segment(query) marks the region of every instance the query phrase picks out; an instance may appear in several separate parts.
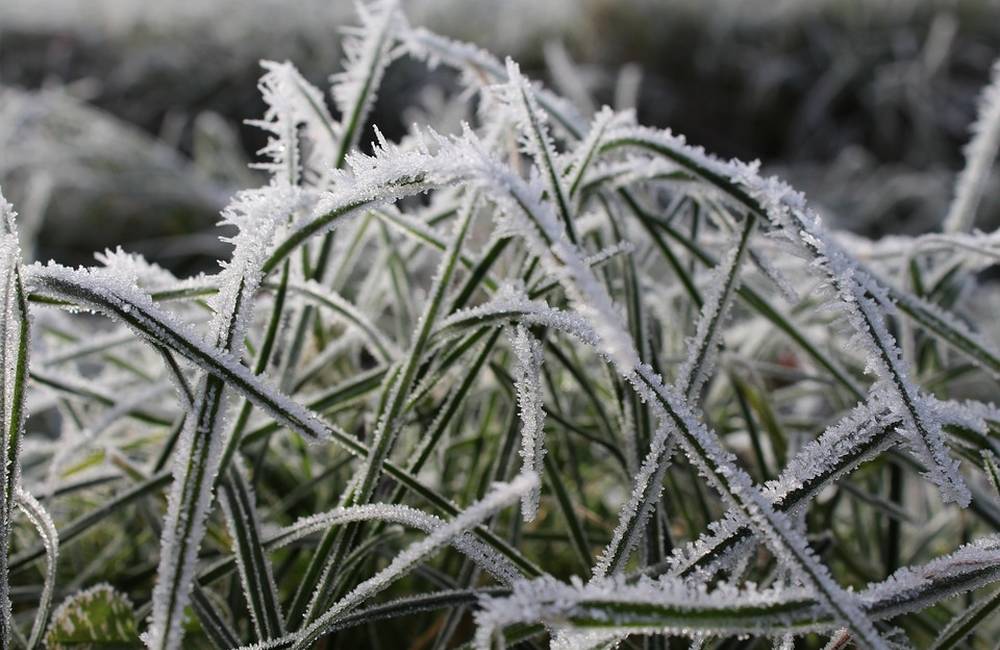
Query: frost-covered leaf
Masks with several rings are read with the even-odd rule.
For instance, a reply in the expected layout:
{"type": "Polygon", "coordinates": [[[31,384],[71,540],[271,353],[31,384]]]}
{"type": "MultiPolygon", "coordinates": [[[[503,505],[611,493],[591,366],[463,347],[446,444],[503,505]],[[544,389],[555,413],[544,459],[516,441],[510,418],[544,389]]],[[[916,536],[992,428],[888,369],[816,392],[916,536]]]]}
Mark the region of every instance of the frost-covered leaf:
{"type": "Polygon", "coordinates": [[[555,207],[571,242],[578,242],[569,198],[570,190],[564,181],[556,160],[557,154],[554,143],[544,122],[545,115],[538,106],[533,89],[522,75],[516,63],[509,58],[506,65],[508,82],[506,86],[501,86],[499,94],[510,109],[519,128],[523,134],[524,147],[534,160],[539,170],[549,199],[555,207]]]}
{"type": "Polygon", "coordinates": [[[116,648],[140,648],[138,625],[132,604],[126,596],[113,589],[110,585],[102,584],[90,588],[67,598],[55,611],[45,637],[46,647],[55,650],[68,650],[99,647],[116,648]]]}
{"type": "MultiPolygon", "coordinates": [[[[429,342],[443,305],[447,289],[456,270],[460,253],[478,207],[478,194],[471,191],[464,199],[453,237],[439,264],[432,285],[431,292],[420,316],[409,348],[397,371],[384,386],[382,401],[368,456],[358,470],[351,490],[345,492],[342,502],[346,504],[365,504],[371,501],[385,460],[397,441],[408,394],[412,390],[424,351],[429,342]]],[[[312,621],[319,610],[323,608],[349,538],[356,534],[358,526],[350,526],[344,531],[328,531],[310,565],[307,578],[299,587],[297,599],[292,608],[292,617],[299,612],[306,594],[311,594],[306,614],[307,621],[312,621]]]]}
{"type": "Polygon", "coordinates": [[[972,606],[956,616],[942,629],[932,645],[930,650],[945,650],[956,646],[964,641],[980,625],[989,621],[989,617],[993,616],[1000,605],[1000,590],[996,590],[991,596],[983,597],[972,606]]]}
{"type": "Polygon", "coordinates": [[[866,348],[868,368],[880,380],[877,389],[892,397],[894,406],[905,419],[904,428],[909,434],[910,446],[928,467],[929,475],[939,486],[945,500],[968,504],[969,493],[957,469],[958,464],[945,449],[940,424],[930,417],[924,396],[911,380],[909,369],[902,359],[894,338],[888,332],[880,308],[890,305],[886,287],[835,244],[825,231],[819,218],[806,204],[803,196],[776,177],[764,178],[759,173],[759,163],[748,164],[737,161],[726,163],[685,142],[683,138],[642,128],[621,129],[604,147],[634,147],[647,148],[680,164],[700,176],[722,196],[746,207],[769,222],[771,227],[779,230],[791,245],[812,261],[811,266],[827,278],[835,295],[832,305],[842,310],[857,335],[856,342],[866,348]]]}

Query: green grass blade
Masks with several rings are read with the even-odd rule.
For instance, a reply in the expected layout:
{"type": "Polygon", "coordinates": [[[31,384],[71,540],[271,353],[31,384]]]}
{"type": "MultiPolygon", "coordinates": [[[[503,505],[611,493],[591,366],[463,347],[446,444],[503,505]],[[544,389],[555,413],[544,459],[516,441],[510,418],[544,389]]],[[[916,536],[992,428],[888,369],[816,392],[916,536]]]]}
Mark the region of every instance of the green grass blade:
{"type": "Polygon", "coordinates": [[[253,494],[239,467],[233,464],[228,470],[221,486],[221,493],[227,525],[234,542],[234,548],[244,593],[250,609],[258,639],[262,641],[282,636],[286,632],[271,564],[263,547],[260,535],[260,523],[253,494]]]}
{"type": "Polygon", "coordinates": [[[192,588],[191,605],[192,609],[197,617],[202,629],[210,641],[217,650],[227,650],[240,646],[239,638],[225,619],[204,589],[197,584],[192,588]]]}

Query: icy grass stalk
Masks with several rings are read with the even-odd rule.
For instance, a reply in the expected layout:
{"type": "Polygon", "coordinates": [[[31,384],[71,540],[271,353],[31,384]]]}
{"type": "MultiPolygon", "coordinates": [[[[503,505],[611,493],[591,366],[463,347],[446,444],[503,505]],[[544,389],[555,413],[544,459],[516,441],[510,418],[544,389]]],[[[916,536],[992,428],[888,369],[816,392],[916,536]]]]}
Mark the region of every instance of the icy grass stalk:
{"type": "Polygon", "coordinates": [[[632,489],[619,515],[619,521],[612,534],[612,539],[598,558],[592,573],[592,580],[598,580],[621,571],[631,552],[635,548],[662,493],[664,475],[669,465],[669,458],[673,448],[673,441],[669,439],[670,429],[662,425],[655,430],[651,439],[649,450],[633,480],[632,489]]]}
{"type": "MultiPolygon", "coordinates": [[[[687,145],[682,137],[647,129],[632,129],[618,128],[608,134],[597,149],[599,154],[623,147],[636,147],[650,150],[669,159],[745,207],[762,214],[760,207],[730,176],[730,165],[709,155],[701,148],[687,145]]],[[[411,54],[433,66],[443,64],[462,71],[466,85],[476,88],[506,80],[505,68],[493,55],[471,44],[452,40],[419,28],[405,32],[404,43],[411,54]]],[[[1000,353],[990,344],[974,334],[962,323],[913,295],[889,286],[890,297],[909,316],[953,347],[972,362],[989,370],[1000,377],[1000,353]]],[[[570,105],[548,92],[541,89],[538,96],[539,105],[574,138],[582,138],[586,131],[579,116],[570,105]]],[[[622,191],[627,203],[634,204],[634,199],[627,189],[622,191]]]]}
{"type": "MultiPolygon", "coordinates": [[[[848,390],[852,397],[859,399],[866,394],[839,363],[829,354],[819,349],[788,316],[761,294],[747,285],[741,285],[737,291],[744,304],[779,329],[795,343],[822,368],[829,372],[838,383],[848,390]]],[[[688,250],[702,264],[708,266],[717,266],[717,260],[695,242],[670,225],[661,221],[654,221],[633,203],[629,206],[636,208],[635,213],[666,254],[673,255],[666,243],[659,235],[658,229],[688,250]]],[[[701,298],[693,286],[686,283],[685,287],[696,303],[701,298]]],[[[672,265],[676,270],[681,268],[678,263],[672,265]]],[[[680,275],[683,283],[686,276],[680,275]]]]}
{"type": "Polygon", "coordinates": [[[470,154],[477,169],[476,176],[491,200],[495,202],[501,213],[497,218],[499,230],[523,239],[549,272],[560,282],[573,301],[575,310],[588,321],[601,342],[602,350],[621,368],[627,370],[635,367],[639,362],[638,354],[626,329],[621,315],[605,289],[597,280],[583,256],[567,237],[550,204],[543,200],[543,189],[538,182],[527,182],[500,163],[494,157],[472,133],[466,135],[470,154]]]}
{"type": "MultiPolygon", "coordinates": [[[[173,316],[157,308],[147,296],[134,289],[86,270],[73,270],[51,264],[44,267],[35,265],[29,269],[28,280],[40,294],[37,299],[46,302],[55,302],[72,309],[87,309],[97,311],[123,322],[151,344],[162,344],[177,352],[189,361],[237,390],[270,415],[280,424],[314,441],[334,441],[354,455],[365,455],[368,449],[352,436],[332,425],[326,424],[312,411],[263,382],[230,353],[210,346],[185,323],[177,321],[173,316]]],[[[389,473],[413,486],[412,477],[405,477],[393,466],[389,473]]],[[[256,439],[274,429],[263,428],[250,433],[245,439],[256,439]]],[[[317,402],[326,402],[324,397],[317,402]]]]}
{"type": "MultiPolygon", "coordinates": [[[[716,435],[696,418],[682,395],[664,385],[660,377],[646,364],[627,365],[621,362],[630,358],[618,347],[603,350],[614,360],[619,371],[646,400],[657,404],[663,410],[670,432],[677,436],[687,455],[730,507],[736,507],[753,525],[779,559],[801,579],[816,589],[825,604],[861,638],[873,648],[886,647],[874,628],[855,605],[853,597],[846,593],[831,577],[827,568],[820,563],[804,539],[782,513],[775,511],[753,484],[747,473],[735,464],[735,457],[722,447],[716,435]]],[[[594,291],[599,285],[591,279],[588,285],[594,291]]],[[[605,332],[610,325],[605,321],[605,332]]],[[[622,334],[619,344],[627,334],[622,334]]]]}
{"type": "Polygon", "coordinates": [[[664,385],[660,377],[647,365],[640,363],[635,346],[605,288],[593,275],[577,249],[565,235],[551,205],[541,200],[541,188],[527,183],[496,164],[475,140],[471,140],[483,167],[491,172],[485,179],[495,189],[490,195],[509,221],[501,224],[510,232],[523,238],[552,274],[561,280],[577,311],[591,322],[600,342],[600,349],[613,363],[618,372],[648,401],[657,404],[664,410],[669,429],[677,436],[689,457],[729,506],[738,508],[753,524],[779,559],[807,584],[815,588],[823,601],[859,638],[874,648],[885,648],[885,643],[854,602],[854,598],[839,586],[784,515],[774,511],[746,473],[735,464],[733,455],[723,448],[716,435],[697,419],[683,396],[664,385]]]}
{"type": "Polygon", "coordinates": [[[620,579],[603,579],[584,584],[577,581],[567,584],[549,578],[517,583],[509,596],[481,598],[481,609],[477,614],[476,649],[487,650],[504,646],[501,630],[514,624],[542,622],[557,632],[574,631],[573,646],[557,642],[552,647],[592,647],[582,643],[591,635],[624,637],[630,634],[667,634],[673,636],[690,636],[707,633],[716,633],[724,636],[766,632],[793,627],[797,614],[804,631],[822,611],[805,589],[770,590],[742,589],[723,584],[712,591],[677,580],[648,581],[638,585],[627,585],[620,579]]]}
{"type": "MultiPolygon", "coordinates": [[[[602,153],[630,147],[649,150],[674,162],[703,181],[706,185],[762,218],[768,218],[764,205],[751,195],[742,184],[746,181],[762,189],[769,186],[772,197],[787,196],[793,204],[801,205],[802,199],[776,179],[763,179],[756,175],[755,167],[739,163],[725,163],[705,153],[703,149],[688,145],[682,137],[646,128],[623,128],[609,134],[601,148],[602,153]]],[[[890,300],[915,321],[951,346],[973,363],[987,369],[996,376],[1000,376],[1000,354],[993,345],[975,334],[955,318],[914,295],[880,282],[890,300]]],[[[791,236],[796,247],[800,248],[801,241],[794,238],[800,228],[792,227],[791,236]]],[[[770,205],[782,205],[780,200],[770,205]]]]}
{"type": "Polygon", "coordinates": [[[165,649],[180,647],[182,631],[181,618],[190,598],[190,587],[199,544],[205,532],[204,525],[212,499],[212,485],[222,450],[221,430],[223,426],[223,383],[216,377],[206,374],[200,382],[194,407],[175,450],[174,477],[161,539],[161,557],[154,597],[153,617],[149,634],[146,641],[148,647],[165,649]]]}
{"type": "Polygon", "coordinates": [[[28,379],[29,321],[27,298],[22,279],[21,258],[14,219],[15,215],[13,208],[0,193],[0,301],[0,369],[3,378],[0,388],[0,453],[0,535],[0,633],[0,648],[9,648],[12,641],[13,625],[9,592],[8,558],[11,544],[12,520],[18,486],[20,465],[18,457],[26,414],[26,387],[28,379]]]}
{"type": "MultiPolygon", "coordinates": [[[[399,9],[397,0],[375,0],[368,4],[357,0],[355,5],[361,24],[354,28],[346,28],[343,46],[345,63],[341,72],[333,76],[331,90],[335,104],[340,113],[340,120],[332,127],[336,139],[332,158],[317,186],[321,190],[336,186],[341,177],[338,173],[348,161],[349,154],[357,145],[365,122],[375,100],[376,94],[384,74],[394,55],[393,46],[398,32],[405,27],[405,20],[399,9]]],[[[321,281],[326,277],[333,240],[332,232],[326,231],[315,259],[310,259],[307,253],[303,258],[303,270],[308,279],[321,281]]],[[[312,305],[306,305],[299,317],[296,338],[302,335],[312,318],[312,305]]],[[[265,263],[265,274],[270,270],[265,263]]]]}
{"type": "Polygon", "coordinates": [[[16,495],[17,505],[35,528],[42,539],[46,554],[46,568],[44,581],[36,615],[33,622],[27,644],[27,649],[32,650],[39,646],[51,612],[57,575],[59,552],[59,535],[49,514],[30,493],[18,486],[16,495]]]}
{"type": "Polygon", "coordinates": [[[233,648],[239,645],[238,637],[229,624],[223,617],[217,605],[200,585],[195,585],[192,591],[191,608],[197,618],[202,630],[216,648],[233,648]]]}
{"type": "Polygon", "coordinates": [[[985,473],[995,493],[1000,497],[1000,461],[998,461],[996,454],[989,450],[983,449],[981,453],[985,473]]]}
{"type": "Polygon", "coordinates": [[[538,107],[535,95],[528,82],[521,74],[518,65],[508,58],[506,64],[508,83],[500,88],[499,95],[516,117],[516,123],[523,136],[523,142],[525,149],[534,160],[543,180],[548,199],[556,206],[556,211],[571,242],[576,244],[578,240],[574,224],[569,195],[569,188],[565,186],[561,173],[557,166],[555,146],[544,122],[545,115],[538,107]]]}
{"type": "MultiPolygon", "coordinates": [[[[861,403],[790,459],[787,466],[776,479],[765,484],[763,492],[775,509],[792,514],[801,511],[813,497],[824,488],[897,443],[900,437],[892,430],[899,420],[884,409],[861,403]]],[[[748,539],[750,531],[745,519],[734,511],[709,526],[709,531],[691,543],[678,547],[671,558],[671,574],[684,576],[699,568],[705,569],[748,539]]]]}
{"type": "Polygon", "coordinates": [[[405,27],[405,20],[400,11],[396,0],[379,0],[367,4],[360,2],[356,3],[361,26],[344,29],[346,36],[343,42],[344,55],[346,60],[342,71],[332,77],[334,102],[341,115],[338,131],[338,144],[333,166],[339,168],[347,155],[357,144],[364,123],[375,101],[377,91],[386,70],[393,57],[393,47],[396,34],[405,27]]]}
{"type": "MultiPolygon", "coordinates": [[[[543,355],[542,344],[522,326],[518,326],[511,340],[511,345],[517,359],[515,375],[516,396],[521,423],[521,443],[522,473],[539,477],[544,469],[545,444],[544,429],[545,415],[541,382],[543,355]]],[[[522,501],[522,516],[526,522],[532,521],[537,514],[539,491],[535,489],[526,494],[522,501]]]]}
{"type": "Polygon", "coordinates": [[[563,174],[568,184],[568,191],[571,197],[577,198],[581,191],[583,182],[596,157],[600,146],[607,131],[614,126],[616,121],[622,119],[620,114],[613,111],[607,107],[603,107],[595,116],[584,140],[578,144],[563,174]]]}
{"type": "Polygon", "coordinates": [[[335,189],[323,193],[307,217],[292,224],[261,267],[265,276],[273,271],[298,248],[306,243],[311,237],[327,233],[343,222],[363,214],[372,208],[449,184],[460,180],[466,171],[462,164],[463,158],[454,141],[432,135],[436,149],[433,153],[423,142],[412,148],[403,150],[387,141],[376,131],[377,140],[373,157],[350,153],[345,161],[352,172],[337,171],[331,183],[335,189]]]}
{"type": "Polygon", "coordinates": [[[933,418],[928,405],[928,399],[911,380],[901,355],[873,301],[861,295],[861,290],[856,290],[853,297],[857,300],[858,312],[850,319],[857,322],[856,327],[861,331],[867,330],[876,346],[871,352],[880,356],[868,360],[885,384],[875,386],[874,390],[888,390],[893,408],[903,416],[903,426],[909,445],[927,467],[929,478],[940,487],[942,499],[967,507],[971,499],[971,495],[959,471],[959,461],[952,458],[945,444],[941,423],[933,418]]]}
{"type": "Polygon", "coordinates": [[[803,198],[773,178],[762,182],[754,172],[745,172],[742,182],[765,207],[765,213],[790,235],[795,234],[804,249],[814,257],[814,264],[823,270],[837,294],[838,304],[844,310],[860,344],[868,351],[867,368],[879,379],[873,389],[900,415],[910,445],[928,468],[930,479],[940,487],[943,500],[967,506],[971,496],[958,470],[958,462],[950,456],[945,445],[941,423],[932,417],[928,404],[928,399],[910,377],[910,371],[886,325],[879,306],[889,306],[889,297],[881,285],[865,270],[858,267],[845,252],[827,237],[817,216],[805,208],[803,198]]]}
{"type": "Polygon", "coordinates": [[[1000,379],[1000,352],[992,342],[973,332],[953,315],[937,306],[913,294],[890,287],[888,290],[889,296],[899,311],[905,313],[917,323],[941,339],[972,363],[991,373],[994,378],[1000,379]]]}
{"type": "Polygon", "coordinates": [[[995,591],[991,596],[985,596],[980,599],[971,607],[955,616],[941,631],[939,635],[928,650],[947,650],[957,646],[967,638],[979,624],[987,620],[1000,608],[1000,590],[994,587],[995,591]]]}
{"type": "MultiPolygon", "coordinates": [[[[332,124],[321,95],[313,88],[304,93],[314,114],[320,114],[320,121],[329,124],[327,138],[320,139],[313,128],[312,147],[321,152],[330,151],[329,157],[320,157],[321,176],[312,180],[312,186],[322,191],[335,187],[345,180],[341,170],[348,161],[349,153],[356,145],[385,71],[391,60],[395,34],[406,25],[396,0],[376,0],[368,4],[359,1],[355,4],[361,23],[359,28],[347,28],[343,44],[345,64],[342,71],[333,77],[333,100],[340,113],[340,121],[332,124]]],[[[323,238],[313,259],[308,249],[303,251],[302,272],[306,280],[323,281],[327,275],[333,243],[332,221],[342,222],[345,216],[355,215],[371,206],[377,195],[373,192],[370,196],[354,202],[350,199],[332,209],[328,206],[311,226],[323,231],[323,238]]],[[[315,318],[313,303],[306,303],[298,315],[290,350],[283,362],[290,372],[297,365],[305,343],[305,337],[315,318]]],[[[288,239],[278,247],[271,259],[265,262],[263,270],[266,275],[295,248],[302,244],[313,232],[309,227],[298,232],[293,228],[288,239]]],[[[286,90],[286,100],[297,106],[300,95],[286,90]]],[[[405,178],[388,182],[409,184],[413,179],[405,178]]]]}
{"type": "Polygon", "coordinates": [[[978,117],[972,127],[972,139],[965,148],[966,163],[955,185],[955,193],[944,220],[943,227],[944,231],[950,233],[961,233],[970,231],[975,221],[976,211],[990,176],[990,172],[1000,144],[1000,58],[993,64],[990,83],[983,89],[979,101],[978,117]]]}
{"type": "Polygon", "coordinates": [[[821,232],[818,218],[813,214],[772,205],[772,212],[793,215],[793,221],[785,227],[799,226],[803,243],[816,257],[816,263],[827,273],[860,343],[868,352],[867,367],[878,379],[872,390],[901,416],[909,444],[928,469],[930,479],[940,487],[943,500],[967,506],[971,496],[958,470],[958,461],[951,458],[945,445],[941,423],[932,417],[928,404],[928,399],[910,377],[910,372],[893,337],[888,331],[879,305],[888,305],[889,298],[884,290],[867,272],[859,268],[821,232]]]}
{"type": "MultiPolygon", "coordinates": [[[[187,327],[153,305],[148,295],[139,293],[135,288],[83,270],[72,270],[52,265],[41,267],[37,265],[31,268],[30,281],[42,294],[38,299],[78,309],[92,309],[124,322],[145,340],[162,343],[173,349],[190,361],[240,392],[282,425],[314,441],[332,441],[357,458],[367,458],[370,450],[352,435],[333,425],[323,422],[315,413],[265,384],[229,353],[209,346],[187,327]]],[[[452,503],[406,471],[386,459],[383,465],[386,473],[411,492],[426,500],[444,514],[455,516],[459,511],[452,503]]],[[[486,530],[476,529],[475,534],[511,561],[528,576],[542,575],[540,569],[500,538],[486,530]]],[[[105,514],[113,510],[115,505],[126,502],[170,482],[169,474],[155,477],[103,510],[105,514]]],[[[73,528],[76,535],[101,518],[100,512],[77,521],[73,528]]],[[[244,444],[258,438],[250,431],[243,439],[244,444]]],[[[267,435],[266,427],[257,436],[267,435]]]]}
{"type": "MultiPolygon", "coordinates": [[[[262,542],[267,551],[273,551],[287,546],[297,541],[335,526],[340,526],[354,522],[366,522],[373,521],[399,525],[430,533],[447,523],[440,518],[411,507],[397,504],[377,503],[359,506],[339,507],[330,511],[301,518],[294,523],[265,535],[262,542]]],[[[465,533],[452,539],[450,543],[458,550],[470,558],[479,566],[505,584],[511,584],[524,576],[520,569],[506,557],[470,533],[465,533]]],[[[211,578],[219,575],[227,563],[216,565],[212,570],[211,578]]]]}
{"type": "Polygon", "coordinates": [[[858,638],[874,648],[886,647],[871,623],[858,608],[853,597],[841,588],[833,579],[828,570],[815,555],[804,538],[784,514],[775,510],[760,491],[754,485],[749,475],[735,463],[735,457],[721,446],[717,436],[705,427],[691,412],[681,396],[663,384],[659,377],[646,366],[640,366],[631,378],[635,387],[648,399],[657,401],[665,411],[681,445],[699,471],[719,493],[728,506],[735,509],[750,522],[782,563],[794,572],[797,577],[816,590],[818,596],[840,620],[847,624],[858,638]]]}
{"type": "Polygon", "coordinates": [[[754,485],[748,474],[736,464],[734,455],[723,448],[717,436],[695,417],[681,396],[663,384],[659,377],[647,366],[640,366],[634,375],[635,387],[649,399],[656,400],[664,409],[686,453],[702,474],[723,498],[728,506],[736,508],[753,526],[778,559],[806,584],[815,589],[819,598],[839,619],[849,626],[858,639],[874,648],[887,647],[871,623],[858,608],[854,597],[839,586],[808,545],[806,540],[783,513],[776,511],[764,496],[754,485]]]}
{"type": "Polygon", "coordinates": [[[275,180],[293,186],[301,184],[304,166],[313,176],[327,173],[334,159],[332,121],[320,91],[306,81],[291,62],[262,61],[261,65],[266,72],[257,84],[267,108],[263,119],[246,121],[250,125],[255,126],[270,134],[267,144],[257,154],[268,158],[268,162],[254,163],[254,167],[269,172],[275,180]],[[303,164],[299,130],[310,143],[307,161],[303,164]]]}
{"type": "MultiPolygon", "coordinates": [[[[994,344],[969,329],[967,325],[948,312],[916,295],[891,286],[883,286],[891,303],[926,330],[946,343],[970,362],[992,374],[995,378],[1000,378],[1000,353],[994,344]]],[[[740,294],[748,305],[780,327],[811,356],[857,396],[862,397],[863,393],[848,375],[826,355],[821,352],[795,328],[791,327],[781,314],[759,294],[745,286],[740,288],[740,294]]],[[[710,260],[700,247],[668,224],[660,222],[656,225],[707,264],[710,260]]],[[[738,188],[733,188],[732,195],[739,196],[738,188]]]]}
{"type": "MultiPolygon", "coordinates": [[[[735,457],[721,446],[716,435],[695,417],[683,397],[674,390],[664,385],[660,377],[645,364],[627,365],[635,353],[627,334],[620,330],[614,335],[616,346],[607,347],[603,333],[598,335],[604,352],[613,360],[619,371],[647,401],[658,404],[663,411],[671,431],[676,435],[691,460],[729,506],[737,508],[756,528],[772,551],[807,584],[815,588],[825,605],[861,639],[874,648],[886,647],[872,625],[859,610],[852,597],[834,581],[827,568],[820,563],[804,539],[783,514],[774,510],[765,498],[754,486],[749,476],[734,463],[735,457]],[[629,348],[618,347],[627,342],[629,348]]],[[[561,261],[569,260],[573,267],[580,268],[579,257],[573,258],[573,250],[565,244],[559,247],[561,261]]],[[[601,286],[591,277],[585,284],[587,291],[597,292],[601,286]]],[[[602,329],[607,332],[614,320],[605,310],[599,316],[606,319],[602,329]]],[[[524,215],[545,218],[544,208],[533,212],[525,210],[524,215]]],[[[553,221],[542,222],[542,229],[556,229],[553,221]]],[[[584,290],[577,289],[577,295],[586,294],[584,290]]]]}
{"type": "MultiPolygon", "coordinates": [[[[320,176],[310,180],[313,187],[323,192],[344,183],[344,175],[340,172],[348,160],[349,152],[356,146],[385,70],[391,61],[395,34],[406,24],[395,0],[376,0],[367,4],[359,1],[355,4],[361,23],[359,28],[347,28],[343,44],[345,64],[341,73],[334,75],[332,91],[334,102],[341,114],[339,123],[332,123],[321,95],[311,87],[302,93],[295,93],[286,88],[284,101],[298,107],[304,95],[313,114],[328,126],[323,138],[313,129],[311,146],[321,152],[329,152],[329,157],[320,157],[320,176]]],[[[333,243],[332,222],[342,222],[346,216],[356,215],[372,205],[377,196],[373,193],[360,201],[337,204],[320,212],[321,218],[299,232],[293,226],[288,237],[264,265],[263,271],[266,276],[282,261],[288,264],[287,256],[313,234],[316,227],[324,234],[315,257],[306,248],[302,256],[302,272],[306,280],[323,281],[327,275],[333,243]]],[[[283,362],[286,369],[282,386],[287,384],[289,375],[299,363],[307,334],[315,321],[314,304],[307,302],[298,314],[290,349],[283,362]]],[[[296,88],[291,90],[299,90],[303,85],[294,79],[296,88]]],[[[412,179],[401,179],[404,184],[410,183],[412,179]]]]}
{"type": "Polygon", "coordinates": [[[674,388],[679,393],[686,396],[689,401],[696,402],[702,387],[713,371],[720,343],[720,334],[731,305],[734,291],[738,288],[740,266],[749,249],[749,242],[757,224],[754,219],[746,218],[743,223],[741,232],[729,246],[708,284],[709,289],[703,296],[703,305],[694,338],[690,343],[688,356],[680,367],[674,388]]]}
{"type": "MultiPolygon", "coordinates": [[[[396,209],[376,209],[373,214],[387,224],[391,225],[418,244],[425,244],[443,252],[447,250],[448,246],[447,238],[441,236],[434,229],[417,218],[408,215],[396,209]]],[[[458,259],[463,266],[468,269],[474,269],[476,265],[474,261],[462,252],[458,259]]],[[[490,290],[495,290],[497,286],[496,280],[488,275],[484,275],[481,280],[484,287],[490,290]]]]}
{"type": "MultiPolygon", "coordinates": [[[[498,58],[491,53],[473,44],[455,40],[433,33],[423,27],[405,29],[401,36],[402,45],[412,57],[426,62],[431,69],[441,64],[458,70],[462,73],[464,85],[473,88],[481,88],[488,85],[508,81],[506,67],[498,58]]],[[[554,118],[562,129],[577,137],[584,131],[584,122],[576,108],[564,99],[541,88],[537,94],[537,100],[541,108],[554,118]]]]}
{"type": "Polygon", "coordinates": [[[336,314],[352,327],[356,329],[366,337],[381,361],[390,362],[401,356],[400,350],[371,320],[354,305],[337,293],[331,291],[314,281],[310,281],[303,283],[290,283],[288,287],[289,291],[307,298],[320,307],[328,309],[336,314]]]}

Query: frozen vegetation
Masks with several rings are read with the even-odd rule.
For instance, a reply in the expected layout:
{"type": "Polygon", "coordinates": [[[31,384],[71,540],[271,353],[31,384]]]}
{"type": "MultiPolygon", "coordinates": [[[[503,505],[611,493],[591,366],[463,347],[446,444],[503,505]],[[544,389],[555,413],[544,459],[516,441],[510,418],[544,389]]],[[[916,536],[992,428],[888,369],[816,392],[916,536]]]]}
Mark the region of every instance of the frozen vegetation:
{"type": "MultiPolygon", "coordinates": [[[[991,647],[1000,628],[1000,410],[991,403],[1000,376],[996,328],[974,305],[996,304],[997,235],[975,228],[1000,143],[1000,62],[985,81],[961,170],[933,232],[871,239],[830,229],[805,195],[753,162],[723,159],[668,130],[641,126],[629,108],[598,108],[567,58],[550,51],[566,99],[525,75],[516,62],[414,25],[395,2],[359,3],[357,25],[344,31],[342,66],[327,91],[311,84],[292,61],[262,61],[259,88],[267,110],[250,124],[267,136],[254,164],[266,180],[232,195],[138,133],[101,132],[104,117],[71,103],[65,128],[81,156],[32,161],[95,192],[83,153],[106,144],[143,155],[159,173],[147,186],[150,201],[185,188],[186,200],[208,205],[225,200],[218,227],[225,253],[216,272],[183,277],[120,248],[100,253],[92,267],[27,262],[33,224],[0,199],[2,493],[0,497],[0,647],[292,648],[334,647],[819,648],[991,647]],[[370,119],[389,66],[404,59],[455,77],[455,92],[398,140],[388,139],[370,119]]],[[[6,107],[35,101],[7,89],[6,107]]]]}

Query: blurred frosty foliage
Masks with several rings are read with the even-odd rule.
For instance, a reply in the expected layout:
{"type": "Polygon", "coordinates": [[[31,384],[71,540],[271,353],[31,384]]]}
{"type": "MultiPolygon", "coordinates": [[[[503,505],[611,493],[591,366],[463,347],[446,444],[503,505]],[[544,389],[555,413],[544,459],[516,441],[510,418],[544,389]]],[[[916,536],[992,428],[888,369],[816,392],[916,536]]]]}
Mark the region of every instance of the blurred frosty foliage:
{"type": "MultiPolygon", "coordinates": [[[[407,0],[403,6],[414,23],[513,57],[583,107],[637,105],[640,122],[672,128],[722,155],[764,159],[764,164],[805,190],[833,224],[877,236],[889,232],[920,233],[941,221],[974,112],[975,97],[1000,46],[1000,3],[996,0],[816,0],[809,2],[758,0],[545,0],[407,0]]],[[[200,236],[233,189],[250,185],[245,160],[263,145],[260,135],[241,123],[262,110],[255,85],[261,59],[296,61],[306,78],[320,86],[340,56],[340,27],[351,23],[352,3],[326,0],[243,0],[146,2],[141,0],[9,0],[0,4],[0,84],[27,90],[0,94],[0,144],[7,153],[0,163],[0,180],[27,217],[37,212],[47,256],[81,262],[109,242],[123,241],[176,269],[192,269],[213,256],[214,239],[200,236]]],[[[371,120],[396,137],[415,116],[402,107],[420,103],[438,114],[452,85],[445,74],[428,91],[424,71],[403,60],[390,70],[371,120]]],[[[983,200],[981,225],[997,224],[1000,198],[994,188],[983,200]]]]}

